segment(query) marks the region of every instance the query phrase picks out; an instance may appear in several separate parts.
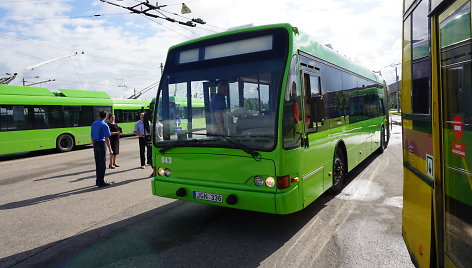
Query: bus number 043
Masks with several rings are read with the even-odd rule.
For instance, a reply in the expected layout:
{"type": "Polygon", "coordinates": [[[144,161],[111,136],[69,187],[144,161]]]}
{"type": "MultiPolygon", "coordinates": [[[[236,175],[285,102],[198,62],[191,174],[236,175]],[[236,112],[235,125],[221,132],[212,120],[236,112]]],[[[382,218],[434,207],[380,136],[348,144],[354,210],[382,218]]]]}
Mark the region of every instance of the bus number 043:
{"type": "Polygon", "coordinates": [[[168,164],[172,163],[172,158],[170,157],[161,157],[161,163],[168,163],[168,164]]]}

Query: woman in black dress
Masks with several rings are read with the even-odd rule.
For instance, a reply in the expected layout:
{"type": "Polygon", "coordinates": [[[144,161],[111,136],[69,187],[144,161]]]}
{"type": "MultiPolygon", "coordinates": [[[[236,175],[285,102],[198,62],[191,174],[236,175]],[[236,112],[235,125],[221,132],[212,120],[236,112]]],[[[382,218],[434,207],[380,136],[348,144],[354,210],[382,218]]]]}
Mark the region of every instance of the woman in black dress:
{"type": "Polygon", "coordinates": [[[122,129],[116,124],[115,120],[115,116],[114,114],[110,114],[109,116],[109,120],[108,125],[110,129],[111,134],[110,138],[109,136],[112,151],[110,155],[110,161],[109,168],[111,169],[115,169],[113,168],[118,167],[120,166],[116,164],[116,157],[119,153],[119,141],[120,137],[122,134],[122,129]]]}

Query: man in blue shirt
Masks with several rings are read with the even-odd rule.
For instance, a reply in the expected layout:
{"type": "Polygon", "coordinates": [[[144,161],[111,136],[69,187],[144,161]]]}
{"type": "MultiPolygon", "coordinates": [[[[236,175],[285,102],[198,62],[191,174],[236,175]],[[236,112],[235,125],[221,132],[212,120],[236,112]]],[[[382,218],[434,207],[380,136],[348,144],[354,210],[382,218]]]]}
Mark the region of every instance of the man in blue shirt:
{"type": "Polygon", "coordinates": [[[212,97],[210,106],[211,120],[212,125],[213,129],[212,134],[221,135],[225,135],[225,129],[223,119],[223,113],[227,110],[226,97],[229,93],[229,86],[228,82],[223,80],[218,83],[218,92],[212,97]]]}
{"type": "Polygon", "coordinates": [[[106,168],[106,145],[111,153],[111,147],[109,139],[111,135],[109,127],[104,121],[107,116],[107,111],[99,111],[99,119],[93,122],[91,128],[91,137],[93,145],[96,168],[96,186],[101,187],[109,186],[110,184],[104,181],[105,172],[106,168]]]}
{"type": "Polygon", "coordinates": [[[146,160],[145,153],[146,147],[147,149],[148,164],[152,165],[152,156],[151,135],[150,122],[145,113],[141,113],[140,116],[140,120],[135,123],[133,134],[139,137],[140,156],[141,168],[144,169],[145,167],[146,160]]]}

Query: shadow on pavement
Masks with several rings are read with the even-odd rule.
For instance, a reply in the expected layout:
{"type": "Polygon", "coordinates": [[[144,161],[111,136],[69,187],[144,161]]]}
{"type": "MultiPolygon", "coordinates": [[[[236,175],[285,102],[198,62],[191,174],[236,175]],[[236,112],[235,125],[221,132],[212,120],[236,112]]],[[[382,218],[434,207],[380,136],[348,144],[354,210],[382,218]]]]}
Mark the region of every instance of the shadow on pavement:
{"type": "Polygon", "coordinates": [[[89,170],[77,172],[55,176],[45,178],[37,179],[32,180],[35,181],[41,181],[54,179],[67,177],[71,176],[75,176],[80,175],[86,173],[95,172],[95,169],[91,169],[89,170]]]}
{"type": "MultiPolygon", "coordinates": [[[[59,152],[55,149],[47,149],[43,150],[33,151],[27,152],[10,154],[2,155],[0,155],[0,161],[4,161],[11,160],[26,158],[42,156],[52,154],[60,154],[64,153],[66,154],[69,152],[59,152]]],[[[90,145],[79,145],[74,147],[72,151],[78,151],[87,149],[91,149],[93,147],[90,145]]]]}
{"type": "Polygon", "coordinates": [[[79,234],[75,236],[2,259],[0,263],[2,267],[15,265],[24,266],[49,267],[101,267],[105,266],[126,267],[219,267],[224,266],[255,267],[281,247],[319,212],[332,197],[323,194],[319,200],[302,211],[288,215],[274,215],[180,201],[176,201],[125,220],[79,234]]]}
{"type": "MultiPolygon", "coordinates": [[[[0,210],[5,210],[12,209],[29,206],[61,198],[68,197],[68,196],[81,194],[94,191],[98,191],[105,188],[100,188],[93,185],[84,187],[75,189],[73,189],[68,191],[42,196],[20,201],[13,202],[1,205],[0,206],[0,210]]],[[[116,183],[112,182],[107,188],[121,186],[130,183],[145,179],[150,179],[147,177],[143,178],[140,178],[122,181],[116,183]]],[[[95,176],[92,177],[95,178],[95,176]]]]}
{"type": "MultiPolygon", "coordinates": [[[[111,176],[112,175],[126,172],[139,169],[141,168],[135,167],[137,168],[123,169],[116,171],[116,168],[115,171],[108,171],[111,169],[107,169],[105,176],[105,180],[107,180],[107,176],[111,176]]],[[[76,182],[81,181],[87,179],[94,179],[96,178],[95,169],[92,170],[93,173],[94,171],[93,175],[92,175],[85,177],[80,178],[73,180],[69,181],[72,182],[76,182]]],[[[65,174],[64,176],[66,176],[65,174]]]]}
{"type": "MultiPolygon", "coordinates": [[[[256,267],[284,245],[319,213],[334,196],[324,193],[314,202],[303,210],[289,215],[275,215],[234,209],[181,201],[175,201],[136,216],[81,233],[66,239],[10,256],[0,260],[0,266],[71,267],[101,267],[105,266],[124,267],[256,267]]],[[[22,204],[17,204],[16,207],[61,197],[65,195],[97,190],[93,187],[85,187],[70,193],[66,192],[36,200],[29,200],[22,204]]],[[[363,162],[348,175],[345,186],[362,172],[378,155],[374,154],[363,162]]],[[[1,209],[14,208],[14,204],[3,205],[1,209]]],[[[115,187],[135,180],[114,184],[115,187]]]]}

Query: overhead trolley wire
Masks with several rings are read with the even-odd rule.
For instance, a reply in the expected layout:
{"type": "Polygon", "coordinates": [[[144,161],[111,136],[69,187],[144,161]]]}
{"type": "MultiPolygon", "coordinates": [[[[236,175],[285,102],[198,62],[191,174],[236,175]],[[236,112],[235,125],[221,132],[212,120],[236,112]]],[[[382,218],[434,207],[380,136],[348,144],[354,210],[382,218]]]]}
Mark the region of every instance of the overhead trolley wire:
{"type": "Polygon", "coordinates": [[[41,0],[16,0],[14,1],[0,1],[0,4],[8,4],[12,3],[25,2],[49,2],[51,1],[41,0]]]}
{"type": "Polygon", "coordinates": [[[187,38],[189,39],[193,39],[193,38],[188,36],[173,29],[164,25],[164,24],[157,21],[143,14],[142,14],[144,17],[164,27],[178,34],[182,35],[187,38]]]}
{"type": "MultiPolygon", "coordinates": [[[[48,42],[44,41],[32,40],[8,35],[0,34],[0,38],[5,38],[15,40],[15,41],[28,43],[34,45],[38,45],[56,49],[60,50],[64,50],[73,52],[77,50],[78,49],[73,49],[69,47],[66,47],[58,45],[48,42]]],[[[87,52],[85,55],[96,57],[113,62],[120,62],[130,64],[133,62],[129,62],[122,59],[117,58],[113,58],[93,53],[91,53],[87,52]]]]}
{"type": "MultiPolygon", "coordinates": [[[[187,27],[185,27],[179,24],[177,24],[177,25],[190,32],[199,37],[200,37],[202,36],[198,34],[187,27]]],[[[166,17],[166,16],[159,11],[155,11],[157,12],[163,16],[166,17]]],[[[191,39],[193,38],[188,38],[191,39]]]]}
{"type": "MultiPolygon", "coordinates": [[[[199,21],[193,18],[186,17],[179,14],[161,9],[161,7],[164,7],[178,5],[182,5],[180,4],[167,4],[165,5],[159,5],[157,9],[154,9],[155,11],[160,13],[163,16],[167,18],[169,18],[167,16],[161,13],[162,12],[163,12],[174,15],[178,17],[184,18],[190,21],[196,22],[198,23],[194,26],[192,27],[195,27],[208,31],[212,32],[217,33],[217,31],[210,30],[200,26],[197,26],[197,24],[204,24],[217,28],[224,30],[225,29],[214,25],[212,25],[202,21],[201,18],[199,21]]],[[[194,1],[187,2],[185,3],[190,3],[199,1],[201,0],[198,0],[194,1]]],[[[143,3],[138,0],[135,0],[135,2],[139,3],[143,3]]],[[[144,13],[147,14],[149,13],[144,13]]]]}
{"type": "Polygon", "coordinates": [[[23,19],[3,20],[0,21],[1,22],[9,23],[10,22],[17,22],[28,21],[55,20],[69,19],[84,18],[91,18],[109,16],[121,15],[134,14],[130,12],[124,12],[126,13],[122,13],[102,14],[87,15],[77,16],[71,16],[61,17],[43,18],[23,19]]]}
{"type": "Polygon", "coordinates": [[[71,61],[71,66],[72,64],[73,69],[77,75],[79,79],[80,82],[85,89],[85,84],[82,79],[73,62],[71,58],[68,59],[71,61]]]}
{"type": "MultiPolygon", "coordinates": [[[[193,20],[187,17],[181,16],[176,13],[171,12],[162,10],[157,11],[155,12],[159,12],[161,15],[166,16],[160,12],[163,12],[168,13],[174,15],[190,20],[193,20]]],[[[200,29],[215,33],[216,33],[218,32],[213,30],[207,29],[199,25],[196,25],[195,27],[200,29]]],[[[188,27],[187,29],[189,30],[188,27]]],[[[215,25],[214,27],[216,27],[215,25]]],[[[218,26],[217,28],[219,28],[218,26]]]]}
{"type": "MultiPolygon", "coordinates": [[[[80,60],[76,57],[74,57],[74,59],[77,63],[79,67],[79,70],[84,74],[82,75],[86,75],[86,74],[85,70],[80,62],[80,60]]],[[[96,90],[96,88],[91,84],[93,83],[87,82],[92,89],[96,90]]]]}
{"type": "Polygon", "coordinates": [[[21,51],[15,50],[10,47],[4,47],[0,46],[0,50],[7,50],[17,54],[19,54],[26,57],[34,58],[38,60],[43,61],[46,59],[38,57],[37,56],[25,53],[21,51]]]}
{"type": "MultiPolygon", "coordinates": [[[[181,5],[182,3],[181,1],[180,3],[170,4],[163,5],[163,7],[168,6],[172,6],[181,5]]],[[[195,2],[198,2],[202,0],[195,0],[193,1],[186,1],[185,3],[187,4],[195,2]]],[[[137,2],[138,2],[138,0],[134,0],[137,2]]]]}
{"type": "MultiPolygon", "coordinates": [[[[167,11],[160,9],[160,11],[167,13],[183,18],[190,20],[192,20],[192,18],[186,17],[173,12],[167,11]]],[[[223,30],[225,29],[221,27],[206,23],[204,24],[223,30]]],[[[197,27],[208,31],[211,31],[216,33],[216,31],[211,30],[204,28],[200,26],[201,27],[197,27]]]]}

